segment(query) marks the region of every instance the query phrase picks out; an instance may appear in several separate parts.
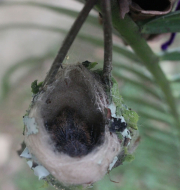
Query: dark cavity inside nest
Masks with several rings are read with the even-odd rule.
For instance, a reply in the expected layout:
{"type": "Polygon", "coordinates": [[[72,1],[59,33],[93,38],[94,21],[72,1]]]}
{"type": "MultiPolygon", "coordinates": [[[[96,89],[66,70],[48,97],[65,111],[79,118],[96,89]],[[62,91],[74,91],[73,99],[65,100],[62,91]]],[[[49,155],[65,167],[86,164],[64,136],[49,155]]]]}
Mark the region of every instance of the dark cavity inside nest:
{"type": "Polygon", "coordinates": [[[132,1],[139,5],[142,9],[147,10],[162,11],[166,10],[170,5],[170,4],[169,0],[134,0],[132,1]]]}
{"type": "Polygon", "coordinates": [[[55,151],[62,152],[72,157],[80,157],[86,155],[91,152],[94,148],[102,144],[104,137],[104,125],[103,118],[102,114],[95,115],[93,121],[85,121],[81,115],[71,108],[67,108],[62,109],[61,112],[54,119],[45,123],[45,127],[48,133],[49,133],[55,147],[55,151]]]}
{"type": "Polygon", "coordinates": [[[107,99],[104,90],[100,77],[97,76],[82,65],[70,65],[60,70],[55,81],[50,85],[45,90],[40,96],[35,105],[39,111],[40,116],[43,120],[47,130],[49,133],[54,146],[55,151],[62,152],[70,156],[74,157],[78,157],[86,155],[92,151],[95,147],[103,143],[104,138],[104,134],[106,122],[106,118],[105,107],[107,99]]]}

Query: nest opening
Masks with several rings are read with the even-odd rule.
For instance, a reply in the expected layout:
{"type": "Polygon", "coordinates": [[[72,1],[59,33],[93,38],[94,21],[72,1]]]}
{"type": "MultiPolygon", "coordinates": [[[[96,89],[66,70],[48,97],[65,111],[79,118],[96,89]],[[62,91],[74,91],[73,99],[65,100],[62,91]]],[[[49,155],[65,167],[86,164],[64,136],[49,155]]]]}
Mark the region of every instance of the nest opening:
{"type": "Polygon", "coordinates": [[[104,135],[106,123],[105,106],[106,108],[106,95],[100,80],[91,72],[82,65],[71,65],[65,67],[59,71],[57,78],[51,85],[47,86],[47,89],[39,97],[36,103],[40,117],[42,118],[45,128],[47,132],[50,136],[50,144],[52,144],[55,152],[62,152],[72,157],[77,157],[84,156],[91,152],[95,147],[101,145],[104,141],[104,135]]]}
{"type": "Polygon", "coordinates": [[[162,11],[166,10],[170,5],[170,1],[168,0],[134,0],[132,1],[139,5],[142,9],[147,10],[162,11]]]}
{"type": "Polygon", "coordinates": [[[93,118],[95,119],[88,121],[84,119],[82,115],[73,109],[69,107],[65,107],[67,108],[62,109],[60,113],[54,118],[51,121],[45,122],[45,127],[47,131],[50,135],[52,141],[54,145],[54,150],[60,152],[62,152],[72,157],[79,157],[84,156],[91,152],[95,147],[102,144],[104,135],[104,121],[103,116],[99,111],[99,114],[96,113],[93,118]]]}

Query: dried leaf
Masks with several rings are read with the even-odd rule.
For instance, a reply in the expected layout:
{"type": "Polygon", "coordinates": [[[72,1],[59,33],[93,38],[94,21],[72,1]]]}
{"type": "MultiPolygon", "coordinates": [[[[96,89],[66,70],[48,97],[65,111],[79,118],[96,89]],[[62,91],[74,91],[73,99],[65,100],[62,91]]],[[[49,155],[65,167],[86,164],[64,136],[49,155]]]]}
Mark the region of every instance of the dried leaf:
{"type": "Polygon", "coordinates": [[[168,13],[172,10],[175,0],[141,0],[132,0],[132,3],[130,5],[130,9],[131,17],[132,17],[134,21],[144,20],[158,15],[164,15],[168,13]]]}
{"type": "Polygon", "coordinates": [[[125,14],[129,12],[129,7],[131,3],[131,0],[119,0],[120,15],[120,18],[123,19],[124,19],[125,15],[125,14]]]}

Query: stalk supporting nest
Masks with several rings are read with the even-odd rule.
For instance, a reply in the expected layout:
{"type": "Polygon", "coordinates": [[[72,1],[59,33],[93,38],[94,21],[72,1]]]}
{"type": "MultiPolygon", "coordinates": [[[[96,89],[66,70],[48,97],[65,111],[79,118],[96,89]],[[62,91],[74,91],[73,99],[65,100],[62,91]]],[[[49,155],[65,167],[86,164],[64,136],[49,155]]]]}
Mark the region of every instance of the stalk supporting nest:
{"type": "Polygon", "coordinates": [[[97,0],[88,0],[85,5],[84,7],[80,13],[78,17],[71,28],[64,41],[50,69],[50,70],[47,75],[44,81],[44,85],[52,83],[52,82],[56,75],[60,67],[62,67],[62,63],[64,59],[67,54],[68,51],[77,35],[82,26],[84,22],[88,16],[89,13],[95,4],[96,4],[97,0]]]}
{"type": "MultiPolygon", "coordinates": [[[[97,0],[88,0],[73,25],[65,39],[60,49],[58,54],[55,59],[44,81],[43,85],[46,85],[51,84],[55,77],[60,67],[62,67],[62,63],[69,49],[77,35],[92,8],[97,2],[97,0]]],[[[101,4],[102,8],[103,17],[104,23],[103,27],[104,29],[104,56],[103,77],[102,81],[103,80],[109,93],[109,97],[111,97],[111,81],[112,59],[112,27],[111,14],[111,10],[110,1],[108,0],[103,0],[101,4]]]]}
{"type": "Polygon", "coordinates": [[[109,97],[111,97],[111,79],[112,61],[112,29],[111,12],[111,8],[110,1],[108,0],[104,0],[100,2],[102,3],[101,4],[103,16],[103,20],[104,38],[104,58],[103,75],[103,80],[107,87],[107,91],[109,92],[109,97]]]}

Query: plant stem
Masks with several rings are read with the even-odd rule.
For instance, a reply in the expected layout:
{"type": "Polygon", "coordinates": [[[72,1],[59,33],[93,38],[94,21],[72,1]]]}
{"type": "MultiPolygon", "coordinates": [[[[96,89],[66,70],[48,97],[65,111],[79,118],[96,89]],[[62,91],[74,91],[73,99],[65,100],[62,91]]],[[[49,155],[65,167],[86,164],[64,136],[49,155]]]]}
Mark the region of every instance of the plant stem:
{"type": "Polygon", "coordinates": [[[52,65],[44,81],[44,85],[52,83],[60,67],[62,67],[62,63],[65,57],[66,56],[69,49],[77,35],[87,17],[89,13],[95,4],[96,4],[97,0],[88,0],[74,23],[66,37],[52,65]]]}
{"type": "Polygon", "coordinates": [[[104,59],[103,74],[103,78],[105,83],[109,82],[109,89],[111,89],[111,85],[110,79],[111,79],[112,61],[112,27],[111,12],[111,8],[110,1],[108,0],[102,0],[101,3],[103,17],[103,21],[104,37],[104,59]]]}

